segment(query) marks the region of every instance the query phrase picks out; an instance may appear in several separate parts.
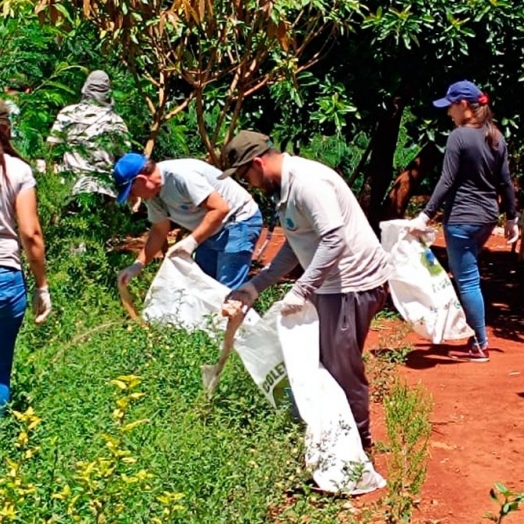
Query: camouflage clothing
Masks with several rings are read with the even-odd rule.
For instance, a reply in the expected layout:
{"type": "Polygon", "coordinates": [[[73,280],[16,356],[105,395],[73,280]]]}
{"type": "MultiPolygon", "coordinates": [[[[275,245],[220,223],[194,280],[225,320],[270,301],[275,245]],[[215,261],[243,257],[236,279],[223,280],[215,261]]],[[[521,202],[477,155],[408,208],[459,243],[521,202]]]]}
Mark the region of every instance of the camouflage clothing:
{"type": "Polygon", "coordinates": [[[71,171],[77,177],[73,189],[73,194],[88,192],[100,193],[115,197],[116,193],[111,182],[111,174],[116,157],[122,155],[130,146],[127,127],[121,117],[117,115],[111,105],[101,105],[84,101],[77,104],[68,106],[60,111],[52,128],[47,142],[51,144],[63,144],[67,147],[63,155],[63,170],[71,171]]]}

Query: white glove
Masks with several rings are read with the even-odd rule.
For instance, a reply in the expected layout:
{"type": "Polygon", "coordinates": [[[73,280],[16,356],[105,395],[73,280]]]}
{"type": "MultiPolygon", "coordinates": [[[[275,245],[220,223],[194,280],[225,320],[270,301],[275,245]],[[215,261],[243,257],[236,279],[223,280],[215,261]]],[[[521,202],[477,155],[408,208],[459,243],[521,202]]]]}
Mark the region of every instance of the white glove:
{"type": "Polygon", "coordinates": [[[240,301],[244,305],[251,309],[253,303],[258,299],[259,294],[254,285],[250,282],[246,282],[236,290],[233,291],[226,297],[225,302],[232,300],[240,301]]]}
{"type": "Polygon", "coordinates": [[[166,253],[166,256],[171,258],[175,256],[186,258],[190,258],[194,251],[198,247],[198,243],[192,235],[188,235],[169,249],[166,253]]]}
{"type": "Polygon", "coordinates": [[[119,274],[117,279],[119,286],[127,286],[132,278],[136,276],[141,272],[144,267],[144,265],[140,260],[136,260],[132,265],[122,270],[119,274]]]}
{"type": "Polygon", "coordinates": [[[428,230],[428,224],[430,220],[429,216],[422,212],[415,218],[409,221],[408,225],[408,229],[410,233],[415,235],[419,234],[424,233],[428,230]]]}
{"type": "Polygon", "coordinates": [[[45,173],[46,171],[46,161],[43,159],[36,159],[36,165],[35,165],[37,173],[45,173]]]}
{"type": "Polygon", "coordinates": [[[509,244],[515,243],[519,237],[519,228],[517,222],[517,218],[510,220],[506,220],[504,228],[504,235],[506,239],[506,243],[509,244]]]}
{"type": "Polygon", "coordinates": [[[280,312],[282,316],[285,316],[300,312],[306,303],[306,299],[301,296],[297,294],[291,289],[284,297],[284,299],[282,300],[280,312]]]}
{"type": "Polygon", "coordinates": [[[50,313],[52,308],[50,295],[49,290],[47,286],[35,289],[33,295],[32,305],[33,313],[35,317],[35,324],[42,324],[46,319],[50,313]]]}

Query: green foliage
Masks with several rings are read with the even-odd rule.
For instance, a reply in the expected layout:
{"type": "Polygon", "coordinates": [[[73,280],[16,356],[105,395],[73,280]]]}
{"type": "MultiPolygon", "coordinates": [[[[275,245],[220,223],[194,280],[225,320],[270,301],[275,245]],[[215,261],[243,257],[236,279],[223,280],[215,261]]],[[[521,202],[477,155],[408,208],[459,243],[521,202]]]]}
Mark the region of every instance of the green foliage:
{"type": "MultiPolygon", "coordinates": [[[[247,523],[271,521],[270,515],[280,515],[285,519],[317,518],[320,523],[344,510],[343,502],[313,493],[308,485],[309,476],[303,465],[303,428],[290,422],[287,411],[275,412],[264,399],[235,354],[230,358],[212,402],[203,394],[200,364],[215,361],[220,348],[205,333],[151,326],[146,329],[126,319],[116,291],[116,272],[130,261],[132,255],[115,250],[104,224],[109,218],[104,207],[83,208],[90,202],[80,202],[77,209],[69,211],[68,187],[56,176],[49,174],[39,177],[39,200],[48,249],[49,278],[54,308],[47,323],[37,328],[28,313],[17,343],[13,386],[12,415],[0,420],[0,513],[0,522],[69,522],[79,518],[78,522],[173,523],[247,523]],[[297,493],[290,505],[289,493],[297,493]],[[75,251],[81,241],[85,248],[75,251]]],[[[116,208],[112,223],[113,235],[132,231],[125,209],[116,208]]],[[[264,294],[257,307],[265,309],[285,291],[276,287],[264,294]]],[[[135,289],[142,294],[157,267],[151,263],[135,289]]]]}
{"type": "MultiPolygon", "coordinates": [[[[137,87],[152,116],[151,133],[145,150],[151,152],[161,126],[195,102],[199,134],[206,149],[215,164],[220,164],[220,157],[215,150],[217,144],[227,141],[236,126],[244,100],[269,84],[284,79],[294,81],[297,75],[317,62],[333,35],[347,31],[351,26],[355,14],[359,14],[360,4],[356,0],[298,2],[282,0],[268,4],[257,0],[201,2],[192,0],[176,1],[167,6],[161,0],[147,3],[128,0],[124,2],[74,1],[42,1],[36,10],[59,27],[69,36],[75,33],[82,20],[86,20],[97,30],[101,47],[115,52],[132,73],[137,87]],[[218,124],[212,129],[206,125],[206,114],[218,112],[218,124]]],[[[335,111],[334,118],[347,107],[342,91],[336,97],[334,110],[330,105],[329,111],[335,111]]],[[[12,4],[9,0],[3,0],[4,7],[12,4]]]]}
{"type": "Polygon", "coordinates": [[[416,388],[412,389],[405,384],[397,382],[384,402],[386,417],[386,423],[391,455],[388,482],[388,494],[385,502],[388,507],[386,513],[386,523],[397,524],[411,522],[412,508],[416,506],[425,477],[429,438],[431,433],[431,424],[429,419],[432,409],[432,400],[428,392],[419,384],[416,388]]]}
{"type": "Polygon", "coordinates": [[[491,513],[486,513],[485,518],[498,524],[502,523],[506,516],[519,510],[522,503],[524,503],[524,493],[517,493],[510,490],[503,483],[496,483],[494,487],[490,491],[490,498],[498,505],[499,509],[498,514],[491,513]]]}
{"type": "MultiPolygon", "coordinates": [[[[364,356],[366,364],[366,372],[370,379],[370,396],[374,402],[383,402],[390,394],[398,379],[396,368],[400,365],[404,365],[410,352],[414,350],[413,345],[405,340],[406,336],[411,332],[411,328],[407,323],[400,321],[395,324],[393,329],[384,334],[380,333],[378,337],[378,347],[371,352],[366,352],[364,356]]],[[[375,317],[372,328],[380,332],[383,328],[382,321],[386,319],[391,320],[395,319],[398,320],[398,312],[384,310],[379,316],[375,317]]]]}
{"type": "MultiPolygon", "coordinates": [[[[311,138],[310,142],[302,151],[303,156],[314,159],[318,159],[342,173],[345,180],[349,182],[358,165],[361,160],[367,145],[368,139],[364,133],[356,137],[351,143],[348,143],[343,135],[325,136],[319,135],[315,135],[311,138]]],[[[352,186],[357,192],[362,181],[363,180],[359,179],[353,182],[352,186]]]]}
{"type": "MultiPolygon", "coordinates": [[[[209,403],[202,393],[199,363],[216,359],[218,348],[204,334],[152,328],[146,330],[125,321],[114,293],[101,284],[94,286],[84,280],[74,293],[62,294],[56,275],[51,276],[55,309],[49,324],[39,331],[27,322],[18,343],[14,404],[15,408],[33,407],[43,421],[35,443],[40,452],[24,466],[24,486],[34,485],[39,502],[27,495],[24,504],[18,497],[16,509],[21,522],[39,522],[52,516],[60,522],[69,515],[105,515],[110,522],[152,522],[162,505],[158,499],[168,493],[183,493],[183,513],[166,518],[168,522],[254,522],[263,520],[268,500],[279,501],[282,486],[293,486],[304,478],[301,466],[301,450],[297,443],[298,435],[289,424],[287,415],[275,413],[265,402],[236,357],[230,360],[213,403],[209,403]],[[141,391],[147,394],[124,405],[135,390],[125,390],[116,398],[107,383],[123,374],[142,376],[141,391]],[[128,424],[145,418],[149,421],[128,431],[128,424]],[[116,401],[117,409],[111,418],[111,407],[116,401]]],[[[17,436],[14,419],[8,418],[1,423],[0,453],[11,460],[15,460],[13,441],[17,436]]],[[[8,466],[5,462],[0,468],[3,477],[8,466]]]]}

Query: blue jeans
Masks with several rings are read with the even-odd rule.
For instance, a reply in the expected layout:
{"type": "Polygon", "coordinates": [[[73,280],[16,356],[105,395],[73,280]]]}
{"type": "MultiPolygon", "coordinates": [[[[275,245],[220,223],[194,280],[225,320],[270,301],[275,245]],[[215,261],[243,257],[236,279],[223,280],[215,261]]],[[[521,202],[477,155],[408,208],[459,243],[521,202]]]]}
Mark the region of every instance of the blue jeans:
{"type": "Polygon", "coordinates": [[[10,379],[13,361],[14,349],[16,340],[23,318],[27,304],[25,283],[22,271],[0,266],[0,416],[2,416],[4,409],[10,398],[10,379]]]}
{"type": "Polygon", "coordinates": [[[204,241],[197,249],[195,255],[196,262],[205,273],[231,289],[237,289],[246,281],[250,268],[254,250],[262,229],[263,219],[259,210],[255,215],[244,221],[230,223],[216,234],[204,241]]]}
{"type": "Polygon", "coordinates": [[[480,286],[480,275],[478,265],[478,256],[481,249],[488,239],[493,229],[495,224],[474,225],[468,224],[457,224],[453,225],[445,224],[444,230],[450,269],[456,282],[468,324],[474,330],[476,341],[481,347],[487,343],[487,339],[485,323],[485,312],[484,301],[480,286]]]}

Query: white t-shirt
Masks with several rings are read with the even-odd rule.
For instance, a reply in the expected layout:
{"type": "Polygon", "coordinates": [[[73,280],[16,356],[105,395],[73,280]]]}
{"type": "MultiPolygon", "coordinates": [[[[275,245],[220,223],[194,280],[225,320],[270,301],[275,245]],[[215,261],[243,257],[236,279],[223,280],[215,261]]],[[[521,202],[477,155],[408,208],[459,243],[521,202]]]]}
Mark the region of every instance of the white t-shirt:
{"type": "Polygon", "coordinates": [[[389,276],[388,256],[381,246],[357,200],[346,183],[335,171],[324,165],[315,161],[285,154],[282,167],[281,197],[278,205],[279,217],[287,240],[304,269],[308,267],[312,260],[322,236],[342,226],[345,231],[345,249],[342,257],[317,292],[323,294],[344,293],[354,291],[366,291],[383,284],[389,276]]]}
{"type": "Polygon", "coordinates": [[[203,161],[196,159],[178,159],[164,161],[157,164],[162,177],[162,187],[158,196],[144,201],[147,207],[149,220],[153,223],[161,222],[167,218],[192,232],[201,222],[208,211],[200,205],[214,191],[218,192],[230,207],[230,211],[223,221],[222,226],[229,222],[240,222],[251,218],[258,210],[258,206],[250,194],[235,181],[230,178],[222,180],[216,179],[222,172],[213,166],[203,161]]]}
{"type": "Polygon", "coordinates": [[[21,269],[20,254],[20,244],[17,229],[15,206],[16,198],[19,193],[27,189],[35,187],[36,183],[29,165],[17,158],[4,153],[6,165],[7,176],[0,167],[0,266],[21,269]]]}
{"type": "Polygon", "coordinates": [[[46,142],[53,144],[65,143],[68,149],[63,156],[63,169],[73,172],[78,177],[73,189],[73,194],[88,192],[96,192],[112,196],[116,196],[111,179],[111,174],[116,157],[122,154],[129,148],[128,129],[121,117],[109,106],[100,106],[92,103],[82,102],[64,108],[59,112],[46,142]]]}

